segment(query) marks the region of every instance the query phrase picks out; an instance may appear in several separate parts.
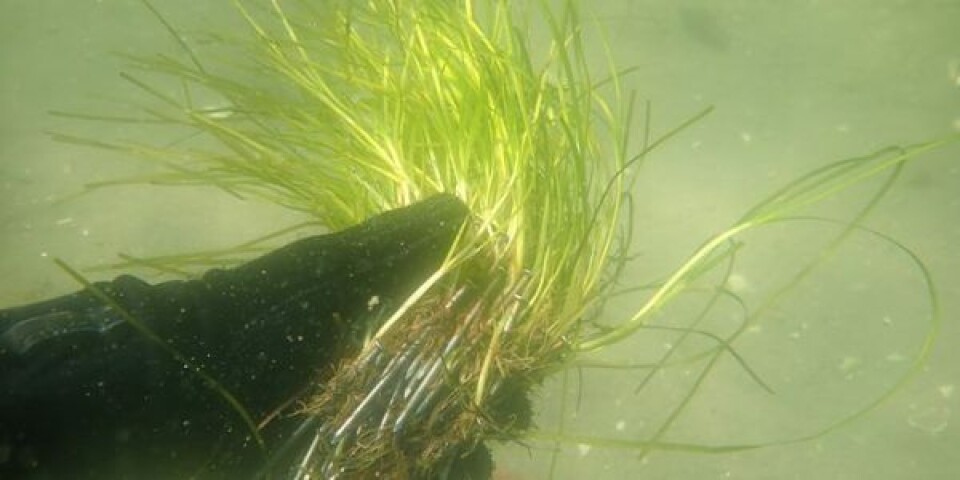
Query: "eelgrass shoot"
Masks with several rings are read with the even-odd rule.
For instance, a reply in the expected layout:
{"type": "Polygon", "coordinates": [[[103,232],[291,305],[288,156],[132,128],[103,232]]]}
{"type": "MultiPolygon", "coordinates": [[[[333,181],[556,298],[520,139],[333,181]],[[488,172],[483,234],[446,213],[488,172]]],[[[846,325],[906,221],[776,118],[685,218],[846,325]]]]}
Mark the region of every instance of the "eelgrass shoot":
{"type": "MultiPolygon", "coordinates": [[[[301,412],[307,432],[292,441],[296,459],[284,469],[296,478],[430,478],[444,475],[452,463],[486,439],[520,439],[531,425],[522,400],[528,390],[584,352],[601,350],[643,330],[651,315],[729,259],[734,249],[730,241],[748,230],[779,221],[856,182],[891,171],[939,143],[924,144],[837,163],[794,182],[747,213],[736,224],[707,241],[658,286],[630,318],[594,323],[628,256],[631,230],[629,203],[632,182],[646,158],[660,144],[700,119],[707,111],[658,136],[647,134],[631,142],[634,114],[632,93],[622,91],[619,70],[590,71],[584,50],[580,17],[570,1],[559,10],[541,6],[525,16],[503,1],[329,1],[321,7],[272,1],[266,8],[236,1],[237,10],[246,20],[252,35],[236,44],[242,53],[220,64],[195,56],[174,27],[163,22],[184,51],[184,61],[164,55],[134,59],[139,69],[179,81],[182,94],[169,94],[142,75],[126,75],[160,105],[143,110],[151,119],[188,128],[198,136],[173,147],[154,148],[140,144],[99,144],[157,160],[167,171],[147,180],[156,183],[215,186],[233,195],[255,196],[304,212],[335,231],[375,214],[410,204],[442,192],[455,194],[473,214],[439,269],[387,318],[382,319],[304,404],[301,412]],[[535,17],[550,33],[550,44],[540,50],[530,45],[522,25],[535,17]],[[227,105],[214,110],[195,107],[190,100],[196,91],[217,92],[227,105]],[[249,60],[248,68],[235,69],[235,62],[249,60]]],[[[633,445],[638,451],[672,447],[653,439],[633,445]]],[[[716,355],[731,354],[730,339],[717,339],[716,355]]]]}

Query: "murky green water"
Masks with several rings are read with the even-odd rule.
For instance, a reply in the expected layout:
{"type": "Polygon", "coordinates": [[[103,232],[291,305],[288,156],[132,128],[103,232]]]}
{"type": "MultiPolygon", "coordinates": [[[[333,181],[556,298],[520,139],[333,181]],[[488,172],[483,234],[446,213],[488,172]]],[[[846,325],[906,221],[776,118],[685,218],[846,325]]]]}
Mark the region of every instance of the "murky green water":
{"type": "MultiPolygon", "coordinates": [[[[628,278],[637,282],[651,281],[666,273],[708,236],[737,219],[747,207],[789,179],[813,167],[894,144],[907,144],[960,129],[960,3],[945,1],[880,1],[680,2],[624,1],[590,2],[586,9],[606,31],[617,65],[639,67],[625,82],[653,105],[653,130],[664,130],[710,104],[717,107],[715,114],[659,151],[642,176],[636,194],[636,254],[628,278]]],[[[45,132],[56,131],[111,137],[139,131],[136,125],[84,123],[52,116],[48,111],[113,112],[141,94],[118,76],[124,62],[110,54],[171,50],[170,39],[136,0],[29,1],[6,0],[0,3],[0,265],[0,307],[25,302],[76,289],[49,258],[54,255],[84,266],[114,259],[118,252],[145,254],[188,251],[230,245],[292,223],[296,217],[271,206],[240,201],[206,190],[112,189],[57,203],[89,182],[143,171],[142,163],[51,141],[45,132]]],[[[925,306],[917,272],[891,246],[862,235],[845,246],[837,259],[770,313],[768,322],[742,340],[737,349],[776,393],[766,394],[732,360],[722,364],[664,440],[719,445],[787,439],[813,432],[866,403],[905,368],[922,335],[925,306]]],[[[945,323],[928,368],[893,399],[860,420],[814,441],[723,455],[656,452],[641,462],[632,451],[571,444],[563,449],[556,478],[953,478],[960,475],[957,378],[960,300],[960,154],[955,146],[914,164],[866,224],[903,242],[925,261],[939,288],[945,323]]],[[[568,399],[581,405],[570,426],[593,435],[629,439],[647,436],[675,401],[690,375],[681,365],[635,394],[641,373],[584,371],[569,378],[568,399]]],[[[798,224],[743,238],[748,246],[737,268],[738,290],[747,299],[760,298],[801,260],[832,227],[798,224]]],[[[172,22],[194,29],[233,22],[227,5],[163,2],[172,22]]],[[[504,478],[543,478],[551,452],[512,447],[499,451],[504,478]]],[[[638,361],[670,340],[664,335],[649,335],[610,353],[616,361],[638,361]]],[[[551,431],[558,403],[557,380],[543,389],[540,426],[551,431]]],[[[850,210],[870,190],[861,188],[812,213],[834,216],[850,210]]],[[[608,308],[607,315],[625,314],[632,304],[629,296],[608,308]]],[[[719,309],[713,323],[735,322],[735,311],[719,309]]],[[[690,315],[692,308],[682,302],[664,315],[690,315]]],[[[191,38],[203,49],[200,34],[191,38]]]]}

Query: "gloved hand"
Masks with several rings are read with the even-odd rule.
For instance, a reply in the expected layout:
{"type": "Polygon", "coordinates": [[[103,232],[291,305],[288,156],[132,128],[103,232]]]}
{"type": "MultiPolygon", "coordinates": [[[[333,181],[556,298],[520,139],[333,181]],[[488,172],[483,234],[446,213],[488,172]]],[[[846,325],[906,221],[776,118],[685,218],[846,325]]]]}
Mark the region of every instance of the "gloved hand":
{"type": "Polygon", "coordinates": [[[233,269],[208,271],[200,279],[149,284],[128,274],[94,286],[157,336],[144,335],[112,306],[87,289],[40,303],[0,310],[0,478],[166,478],[247,476],[265,454],[253,441],[250,428],[224,395],[228,391],[259,426],[267,454],[295,426],[286,415],[297,407],[296,400],[309,391],[362,336],[372,318],[386,316],[440,265],[468,213],[466,207],[452,195],[438,195],[412,206],[388,212],[340,232],[302,239],[233,269]],[[216,381],[216,388],[195,370],[216,381]]]}

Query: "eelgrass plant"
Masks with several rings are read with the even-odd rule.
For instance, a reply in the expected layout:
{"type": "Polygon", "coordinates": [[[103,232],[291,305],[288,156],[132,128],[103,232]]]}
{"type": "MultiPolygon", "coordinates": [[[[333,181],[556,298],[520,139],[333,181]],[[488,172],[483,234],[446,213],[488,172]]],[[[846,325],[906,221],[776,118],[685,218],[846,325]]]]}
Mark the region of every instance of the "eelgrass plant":
{"type": "Polygon", "coordinates": [[[582,352],[600,350],[639,332],[656,312],[730,255],[729,241],[748,230],[780,220],[860,180],[888,171],[937,144],[926,144],[837,163],[796,181],[759,205],[729,229],[707,241],[661,285],[631,317],[599,329],[591,323],[626,261],[631,229],[628,205],[633,177],[650,151],[707,112],[660,136],[629,144],[634,101],[620,89],[619,73],[612,67],[598,75],[588,68],[577,10],[569,3],[559,12],[543,6],[537,12],[550,34],[550,43],[539,52],[529,45],[515,8],[502,1],[330,1],[318,12],[306,1],[290,7],[274,0],[264,9],[236,3],[253,34],[245,45],[251,68],[228,72],[194,54],[171,25],[164,23],[188,55],[181,61],[167,55],[134,59],[142,69],[172,77],[182,84],[183,97],[172,96],[138,76],[126,76],[158,100],[162,107],[145,110],[152,119],[188,127],[216,143],[193,142],[166,149],[127,144],[109,145],[160,161],[168,171],[148,180],[158,183],[214,185],[234,195],[255,196],[307,213],[331,229],[341,229],[370,216],[444,192],[456,194],[473,212],[441,267],[389,316],[371,327],[370,333],[303,406],[304,429],[292,440],[285,468],[296,476],[360,478],[437,476],[486,438],[518,438],[529,426],[529,412],[514,404],[532,386],[582,352]],[[194,107],[191,92],[217,92],[227,104],[214,110],[194,107]]]}

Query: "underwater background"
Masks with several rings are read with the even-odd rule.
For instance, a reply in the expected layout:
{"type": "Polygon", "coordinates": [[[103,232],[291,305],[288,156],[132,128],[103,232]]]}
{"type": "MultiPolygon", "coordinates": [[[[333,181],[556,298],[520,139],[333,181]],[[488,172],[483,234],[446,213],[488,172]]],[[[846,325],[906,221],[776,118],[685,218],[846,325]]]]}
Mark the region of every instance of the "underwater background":
{"type": "MultiPolygon", "coordinates": [[[[624,280],[640,284],[653,281],[673,268],[710,235],[731,224],[758,200],[810,168],[893,145],[914,143],[960,129],[960,3],[952,1],[898,1],[670,2],[608,0],[584,3],[585,24],[604,30],[616,65],[636,68],[623,83],[652,105],[653,131],[663,131],[711,104],[716,112],[654,153],[641,174],[634,197],[635,255],[624,280]]],[[[55,256],[81,267],[116,261],[118,253],[149,255],[228,247],[303,220],[300,215],[267,204],[239,200],[210,189],[116,187],[74,197],[87,184],[150,171],[143,161],[57,142],[48,133],[61,132],[96,138],[142,137],[147,131],[157,143],[178,141],[157,128],[133,124],[87,122],[50,115],[51,111],[109,114],[128,112],[143,92],[118,77],[126,62],[116,55],[175,51],[169,36],[138,0],[0,1],[0,308],[28,302],[79,289],[51,260],[55,256]]],[[[922,279],[897,250],[868,236],[856,236],[842,248],[829,266],[798,289],[737,349],[776,393],[765,393],[735,365],[719,369],[665,439],[719,445],[784,440],[815,432],[869,402],[907,368],[927,328],[922,279]]],[[[960,397],[960,153],[955,145],[914,162],[865,224],[904,243],[926,262],[942,302],[943,326],[927,367],[892,399],[864,417],[815,440],[736,453],[656,452],[639,461],[635,451],[576,444],[563,445],[555,478],[956,478],[960,473],[958,410],[960,397]]],[[[561,395],[580,400],[569,421],[576,431],[613,438],[641,438],[648,434],[652,416],[669,408],[685,373],[680,367],[639,396],[635,392],[641,374],[625,372],[572,371],[565,393],[558,375],[536,394],[541,429],[552,431],[561,395]]],[[[811,254],[835,228],[815,223],[768,229],[743,239],[747,247],[731,286],[747,299],[762,295],[767,282],[797,268],[797,252],[811,254]]],[[[242,25],[229,2],[158,1],[169,22],[183,29],[192,47],[215,54],[216,43],[201,32],[242,25]]],[[[545,478],[551,459],[550,451],[513,445],[496,449],[501,478],[545,478]]],[[[662,348],[663,337],[639,333],[635,342],[616,347],[608,357],[621,362],[641,361],[645,349],[662,348]]],[[[841,218],[871,192],[859,186],[813,213],[841,218]]],[[[624,296],[605,310],[606,316],[624,315],[633,304],[624,296]]],[[[599,73],[606,62],[596,34],[593,39],[599,73]]],[[[682,302],[662,315],[690,315],[682,302]]],[[[216,107],[217,98],[200,98],[196,103],[216,107]]]]}

